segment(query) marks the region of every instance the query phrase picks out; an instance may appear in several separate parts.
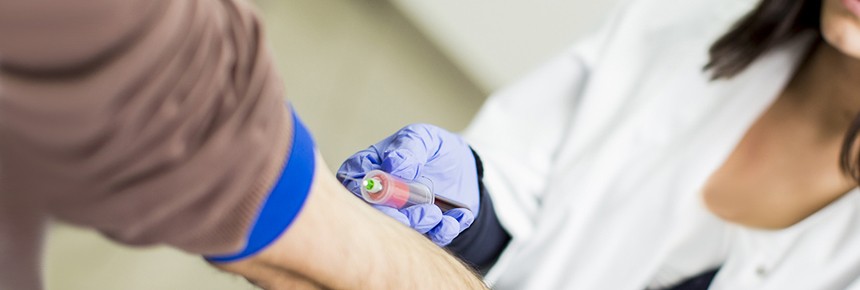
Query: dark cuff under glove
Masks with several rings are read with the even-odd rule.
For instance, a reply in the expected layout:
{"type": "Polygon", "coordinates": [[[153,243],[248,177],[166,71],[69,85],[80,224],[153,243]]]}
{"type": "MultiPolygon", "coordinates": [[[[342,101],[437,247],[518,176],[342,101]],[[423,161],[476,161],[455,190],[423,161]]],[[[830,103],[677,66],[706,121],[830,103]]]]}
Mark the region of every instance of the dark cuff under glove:
{"type": "Polygon", "coordinates": [[[472,225],[451,242],[446,248],[456,255],[459,258],[474,268],[483,276],[495,263],[501,253],[511,240],[511,236],[501,225],[495,213],[491,199],[482,181],[483,175],[483,164],[476,152],[472,150],[476,163],[478,174],[480,201],[480,209],[472,225]]]}

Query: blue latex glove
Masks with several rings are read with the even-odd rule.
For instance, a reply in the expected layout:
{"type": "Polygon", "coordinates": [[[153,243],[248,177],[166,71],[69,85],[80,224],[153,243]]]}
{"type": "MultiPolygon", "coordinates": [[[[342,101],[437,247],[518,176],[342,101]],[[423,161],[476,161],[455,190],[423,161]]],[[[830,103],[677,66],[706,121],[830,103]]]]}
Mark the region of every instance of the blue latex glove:
{"type": "Polygon", "coordinates": [[[405,127],[376,144],[351,156],[340,167],[337,174],[340,181],[352,192],[360,197],[359,181],[344,178],[344,176],[360,180],[368,172],[375,169],[382,170],[402,179],[424,184],[435,194],[466,205],[467,209],[457,208],[443,213],[436,205],[417,205],[398,210],[392,207],[373,205],[377,209],[430,238],[437,245],[444,246],[448,244],[461,232],[470,226],[479,210],[479,192],[475,160],[470,148],[461,137],[438,127],[425,124],[414,124],[405,127]]]}

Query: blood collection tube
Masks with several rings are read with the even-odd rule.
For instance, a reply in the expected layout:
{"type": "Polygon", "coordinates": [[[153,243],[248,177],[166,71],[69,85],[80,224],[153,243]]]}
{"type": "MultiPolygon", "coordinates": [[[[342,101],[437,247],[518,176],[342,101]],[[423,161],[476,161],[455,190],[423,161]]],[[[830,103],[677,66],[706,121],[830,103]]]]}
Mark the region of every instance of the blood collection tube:
{"type": "Polygon", "coordinates": [[[427,186],[417,182],[410,182],[393,176],[381,170],[372,170],[365,175],[361,182],[361,193],[364,200],[370,203],[388,206],[399,209],[418,204],[435,204],[444,212],[454,208],[467,208],[466,206],[435,195],[431,191],[427,186]]]}

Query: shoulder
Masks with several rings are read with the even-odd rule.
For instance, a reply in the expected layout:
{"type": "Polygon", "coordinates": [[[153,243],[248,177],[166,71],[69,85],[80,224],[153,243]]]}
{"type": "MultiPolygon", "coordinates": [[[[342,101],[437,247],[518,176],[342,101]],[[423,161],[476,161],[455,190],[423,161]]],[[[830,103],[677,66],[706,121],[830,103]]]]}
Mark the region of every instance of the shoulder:
{"type": "Polygon", "coordinates": [[[622,2],[607,32],[612,35],[605,40],[610,42],[621,43],[631,50],[649,48],[658,48],[676,45],[680,43],[700,42],[709,44],[729,29],[736,21],[753,8],[755,1],[749,0],[632,0],[622,2]]]}
{"type": "Polygon", "coordinates": [[[664,76],[680,73],[700,74],[702,68],[708,59],[708,50],[712,43],[728,30],[731,26],[754,6],[755,1],[749,0],[629,0],[621,3],[613,16],[600,34],[600,44],[580,50],[592,56],[589,63],[595,73],[605,72],[616,76],[625,75],[634,79],[651,75],[664,76]]]}
{"type": "Polygon", "coordinates": [[[620,8],[625,15],[625,22],[636,25],[640,29],[653,31],[669,28],[676,28],[681,25],[688,30],[700,30],[705,27],[729,28],[725,24],[731,24],[753,8],[758,1],[746,0],[630,0],[622,3],[620,8]]]}

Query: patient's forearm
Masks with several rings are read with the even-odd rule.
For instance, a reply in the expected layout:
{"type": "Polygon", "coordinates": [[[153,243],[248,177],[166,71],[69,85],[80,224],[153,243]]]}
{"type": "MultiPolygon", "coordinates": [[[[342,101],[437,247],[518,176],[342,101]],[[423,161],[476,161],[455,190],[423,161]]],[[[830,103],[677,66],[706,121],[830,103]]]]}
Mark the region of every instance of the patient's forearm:
{"type": "Polygon", "coordinates": [[[309,287],[379,289],[485,289],[483,283],[462,263],[415,232],[387,217],[356,199],[333,178],[322,160],[318,159],[318,168],[310,194],[301,213],[282,237],[255,257],[235,263],[219,265],[224,269],[238,273],[266,289],[281,289],[300,285],[309,287]],[[288,287],[288,283],[298,283],[288,287]]]}

